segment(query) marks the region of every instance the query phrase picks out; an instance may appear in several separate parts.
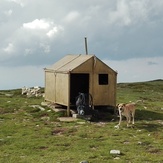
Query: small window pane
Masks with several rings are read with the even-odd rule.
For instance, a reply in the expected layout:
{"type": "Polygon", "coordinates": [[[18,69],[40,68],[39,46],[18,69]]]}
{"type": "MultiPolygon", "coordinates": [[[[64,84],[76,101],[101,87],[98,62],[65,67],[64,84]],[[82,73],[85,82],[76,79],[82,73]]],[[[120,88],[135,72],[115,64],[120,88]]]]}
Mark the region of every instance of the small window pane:
{"type": "Polygon", "coordinates": [[[99,74],[99,85],[108,85],[108,74],[99,74]]]}

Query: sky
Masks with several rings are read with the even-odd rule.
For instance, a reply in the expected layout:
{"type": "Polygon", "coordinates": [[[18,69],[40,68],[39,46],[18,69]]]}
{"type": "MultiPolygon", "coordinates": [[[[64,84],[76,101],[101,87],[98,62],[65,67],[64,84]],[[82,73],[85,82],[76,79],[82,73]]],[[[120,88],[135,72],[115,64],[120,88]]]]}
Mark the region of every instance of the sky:
{"type": "Polygon", "coordinates": [[[159,79],[163,79],[163,0],[87,0],[85,1],[73,0],[0,0],[0,86],[0,90],[21,88],[24,86],[30,87],[37,86],[44,86],[44,68],[53,64],[68,54],[85,54],[84,38],[87,37],[88,49],[88,53],[95,55],[113,69],[118,72],[117,80],[119,83],[126,82],[139,82],[159,79]]]}

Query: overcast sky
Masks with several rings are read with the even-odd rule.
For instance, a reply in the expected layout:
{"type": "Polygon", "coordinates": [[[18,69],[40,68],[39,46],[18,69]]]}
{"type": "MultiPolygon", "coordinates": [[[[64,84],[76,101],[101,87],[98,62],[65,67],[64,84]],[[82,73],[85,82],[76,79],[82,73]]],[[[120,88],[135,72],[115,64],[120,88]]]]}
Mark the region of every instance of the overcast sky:
{"type": "Polygon", "coordinates": [[[118,82],[132,82],[145,81],[157,79],[163,79],[163,0],[82,0],[84,1],[76,0],[0,0],[0,77],[0,89],[11,89],[20,88],[24,86],[44,86],[44,72],[43,68],[49,66],[68,54],[85,54],[84,37],[87,37],[89,54],[94,54],[112,68],[118,72],[118,82]]]}

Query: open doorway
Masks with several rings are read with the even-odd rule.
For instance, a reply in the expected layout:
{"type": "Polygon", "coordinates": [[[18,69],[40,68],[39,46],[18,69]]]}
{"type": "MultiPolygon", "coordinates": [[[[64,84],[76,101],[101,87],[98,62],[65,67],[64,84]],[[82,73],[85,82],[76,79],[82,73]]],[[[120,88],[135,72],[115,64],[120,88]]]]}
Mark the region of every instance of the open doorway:
{"type": "Polygon", "coordinates": [[[78,97],[79,92],[83,93],[87,93],[88,95],[89,91],[89,74],[82,74],[84,73],[80,74],[78,73],[76,74],[70,74],[70,103],[71,105],[75,105],[76,99],[77,95],[78,97]]]}

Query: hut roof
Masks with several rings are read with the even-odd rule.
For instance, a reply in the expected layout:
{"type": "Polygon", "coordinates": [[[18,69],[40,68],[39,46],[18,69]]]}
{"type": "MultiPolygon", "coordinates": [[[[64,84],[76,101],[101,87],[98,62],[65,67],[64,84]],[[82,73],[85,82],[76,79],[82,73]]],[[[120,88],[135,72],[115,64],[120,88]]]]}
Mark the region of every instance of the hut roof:
{"type": "Polygon", "coordinates": [[[48,68],[46,68],[46,70],[50,70],[58,72],[66,72],[71,71],[79,66],[91,58],[95,56],[93,55],[84,55],[78,54],[80,55],[67,55],[57,62],[50,67],[48,68]]]}
{"type": "MultiPolygon", "coordinates": [[[[75,55],[70,54],[68,55],[67,55],[57,62],[55,63],[51,66],[47,68],[45,68],[45,71],[49,71],[62,72],[70,72],[84,63],[90,59],[91,58],[96,56],[94,55],[81,55],[83,54],[75,55]]],[[[110,67],[105,64],[107,67],[111,69],[110,67]]],[[[112,70],[114,71],[113,68],[112,70]]],[[[117,73],[116,71],[115,73],[117,73]]]]}

